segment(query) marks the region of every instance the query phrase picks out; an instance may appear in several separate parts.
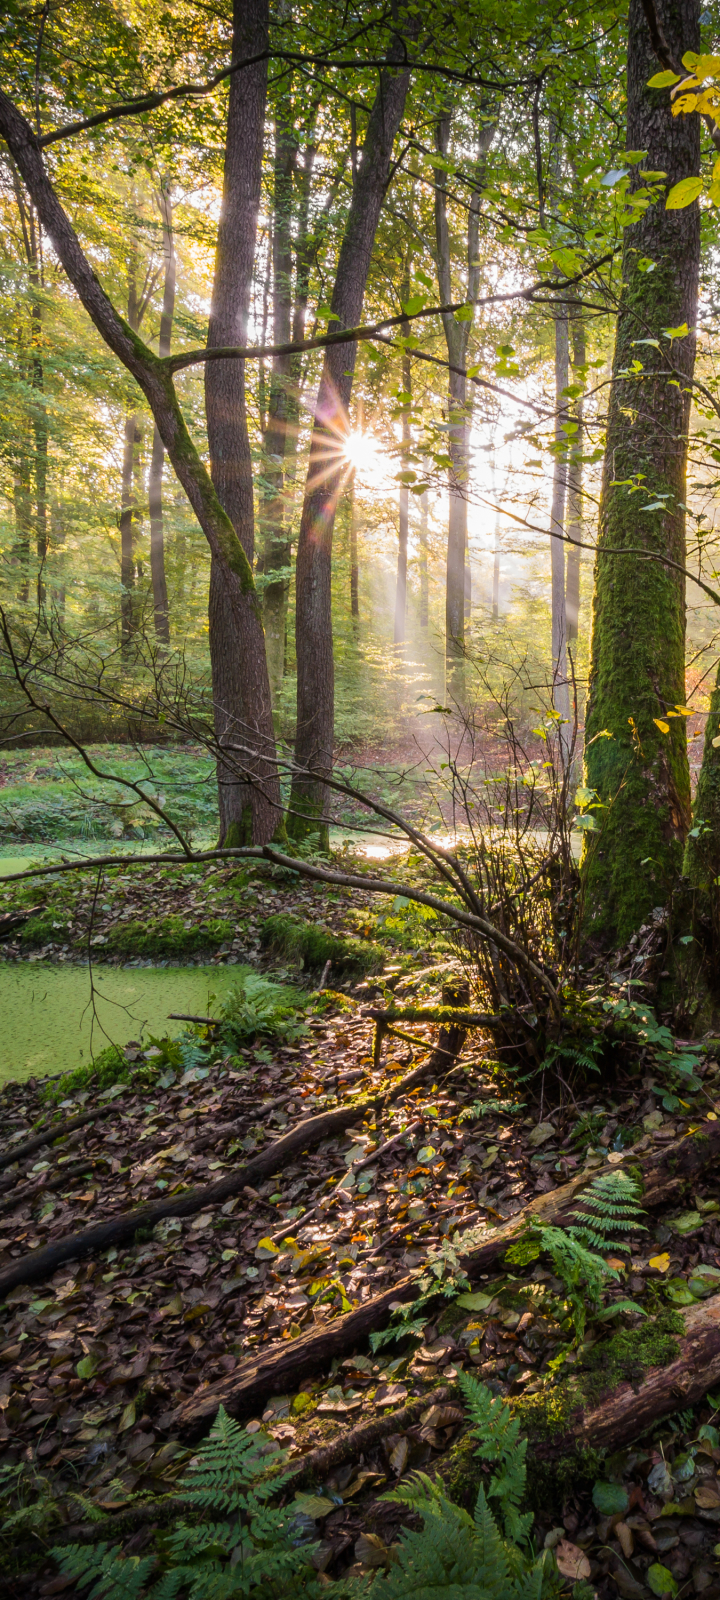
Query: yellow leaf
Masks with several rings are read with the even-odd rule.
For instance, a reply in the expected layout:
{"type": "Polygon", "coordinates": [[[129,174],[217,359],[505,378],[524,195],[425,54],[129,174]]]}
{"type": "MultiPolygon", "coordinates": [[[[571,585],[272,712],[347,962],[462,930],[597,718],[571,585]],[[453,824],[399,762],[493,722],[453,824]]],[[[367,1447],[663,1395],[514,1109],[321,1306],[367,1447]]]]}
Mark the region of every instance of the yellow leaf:
{"type": "Polygon", "coordinates": [[[650,1258],[649,1265],[658,1271],[665,1272],[669,1269],[670,1261],[669,1254],[666,1252],[657,1256],[650,1258]]]}
{"type": "Polygon", "coordinates": [[[680,705],[676,705],[675,709],[677,714],[683,715],[688,717],[694,714],[692,709],[686,706],[680,705]]]}
{"type": "Polygon", "coordinates": [[[713,738],[711,742],[713,747],[716,748],[720,747],[720,735],[713,738]]]}
{"type": "Polygon", "coordinates": [[[660,731],[664,734],[669,733],[669,724],[661,719],[655,718],[653,720],[660,731]]]}

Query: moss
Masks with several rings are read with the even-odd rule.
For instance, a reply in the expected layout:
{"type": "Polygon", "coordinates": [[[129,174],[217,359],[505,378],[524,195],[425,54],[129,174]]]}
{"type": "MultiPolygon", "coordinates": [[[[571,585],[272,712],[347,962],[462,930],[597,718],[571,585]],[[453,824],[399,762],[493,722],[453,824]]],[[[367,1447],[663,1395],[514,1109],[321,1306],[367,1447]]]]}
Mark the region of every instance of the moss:
{"type": "Polygon", "coordinates": [[[115,1046],[109,1046],[90,1062],[50,1080],[40,1092],[40,1100],[46,1104],[57,1104],[82,1090],[89,1089],[96,1094],[118,1084],[131,1083],[136,1087],[151,1087],[166,1067],[167,1063],[160,1057],[157,1063],[147,1061],[131,1064],[115,1046]]]}
{"type": "Polygon", "coordinates": [[[222,847],[228,849],[241,848],[253,844],[252,831],[253,818],[251,806],[244,806],[240,820],[231,822],[222,841],[222,847]]]}
{"type": "Polygon", "coordinates": [[[50,909],[28,919],[19,932],[20,942],[32,946],[36,946],[51,942],[62,943],[70,934],[70,922],[62,919],[61,915],[50,909]]]}
{"type": "Polygon", "coordinates": [[[304,971],[322,971],[327,962],[331,963],[334,976],[353,976],[381,970],[384,962],[383,950],[377,945],[356,939],[336,936],[314,924],[306,923],[287,913],[280,913],[265,920],[261,932],[261,943],[264,948],[285,959],[302,965],[304,971]]]}
{"type": "MultiPolygon", "coordinates": [[[[668,381],[666,352],[646,344],[637,352],[638,329],[661,340],[664,327],[689,321],[686,292],[695,270],[682,234],[673,237],[672,215],[652,208],[626,236],[623,269],[624,290],[617,330],[606,452],[606,472],[600,511],[586,740],[586,784],[597,792],[603,808],[594,813],[600,833],[584,837],[585,930],[614,945],[624,943],[657,905],[665,903],[682,866],[683,847],[690,816],[690,791],[685,718],[674,709],[685,702],[685,624],[684,579],[658,559],[644,559],[639,551],[685,563],[684,518],[688,389],[668,381]],[[637,260],[646,254],[656,262],[655,272],[640,271],[637,260]],[[632,374],[632,362],[641,354],[644,370],[640,378],[632,374]],[[642,507],[660,502],[663,507],[645,512],[642,507]],[[671,712],[665,733],[657,726],[671,712]]],[[[673,345],[673,362],[692,374],[695,341],[691,337],[673,345]]]]}
{"type": "Polygon", "coordinates": [[[468,1321],[468,1312],[455,1304],[449,1304],[442,1312],[437,1325],[439,1334],[444,1334],[453,1330],[468,1321]]]}
{"type": "Polygon", "coordinates": [[[291,799],[291,809],[288,813],[286,824],[288,838],[298,844],[314,836],[318,837],[319,849],[325,853],[329,853],[329,828],[327,822],[323,820],[324,805],[322,801],[293,788],[291,799]]]}
{"type": "Polygon", "coordinates": [[[477,1498],[478,1490],[483,1480],[483,1464],[477,1453],[477,1442],[472,1434],[466,1433],[459,1439],[438,1463],[446,1494],[450,1500],[468,1510],[473,1511],[477,1498]]]}
{"type": "Polygon", "coordinates": [[[702,760],[693,810],[693,828],[686,844],[684,863],[684,872],[694,887],[706,890],[715,889],[720,875],[720,747],[713,744],[720,734],[720,667],[712,695],[706,724],[702,760]]]}
{"type": "Polygon", "coordinates": [[[187,928],[181,915],[171,915],[154,923],[132,920],[112,929],[108,934],[105,948],[108,953],[122,956],[147,958],[168,955],[185,955],[218,947],[234,938],[233,923],[221,918],[211,918],[187,928]]]}

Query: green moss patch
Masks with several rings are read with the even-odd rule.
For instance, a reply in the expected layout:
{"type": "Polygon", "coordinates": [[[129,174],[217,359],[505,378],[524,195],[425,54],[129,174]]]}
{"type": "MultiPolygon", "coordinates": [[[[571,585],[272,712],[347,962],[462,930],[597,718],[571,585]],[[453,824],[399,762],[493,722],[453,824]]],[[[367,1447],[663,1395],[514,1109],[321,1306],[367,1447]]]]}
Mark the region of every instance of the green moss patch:
{"type": "Polygon", "coordinates": [[[181,915],[170,915],[156,922],[128,921],[111,929],[107,935],[105,948],[108,953],[130,958],[135,957],[149,958],[154,956],[183,955],[216,948],[231,941],[235,933],[232,922],[222,918],[210,918],[188,926],[181,915]]]}
{"type": "Polygon", "coordinates": [[[376,944],[347,937],[339,937],[314,924],[304,922],[288,913],[279,913],[265,920],[261,932],[261,941],[263,948],[308,972],[322,971],[326,964],[330,961],[334,977],[360,976],[381,970],[384,962],[383,950],[376,944]]]}

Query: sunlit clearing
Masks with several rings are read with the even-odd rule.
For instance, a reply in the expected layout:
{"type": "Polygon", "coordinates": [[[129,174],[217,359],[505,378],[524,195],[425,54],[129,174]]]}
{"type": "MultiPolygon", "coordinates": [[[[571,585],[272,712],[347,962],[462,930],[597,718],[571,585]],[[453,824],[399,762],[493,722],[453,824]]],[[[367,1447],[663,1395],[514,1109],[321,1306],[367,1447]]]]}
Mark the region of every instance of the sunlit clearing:
{"type": "Polygon", "coordinates": [[[343,445],[343,454],[350,465],[356,472],[359,477],[367,481],[371,481],[379,477],[381,470],[381,452],[371,434],[353,431],[345,439],[343,445]]]}

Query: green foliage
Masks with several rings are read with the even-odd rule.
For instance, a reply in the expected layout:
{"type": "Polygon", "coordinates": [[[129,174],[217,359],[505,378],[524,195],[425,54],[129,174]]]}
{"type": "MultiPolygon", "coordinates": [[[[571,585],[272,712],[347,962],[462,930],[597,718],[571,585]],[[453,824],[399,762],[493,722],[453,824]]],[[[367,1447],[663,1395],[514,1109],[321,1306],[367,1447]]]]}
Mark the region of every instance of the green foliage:
{"type": "MultiPolygon", "coordinates": [[[[181,1592],[187,1600],[284,1600],[284,1596],[315,1600],[324,1590],[310,1560],[315,1546],[300,1541],[293,1507],[280,1508],[270,1505],[288,1480],[276,1470],[285,1458],[261,1436],[250,1436],[220,1408],[208,1438],[202,1443],[183,1480],[182,1493],[203,1516],[197,1523],[180,1522],[167,1534],[158,1536],[157,1553],[140,1557],[122,1555],[119,1547],[102,1543],[92,1548],[72,1546],[53,1551],[62,1573],[85,1586],[92,1583],[87,1600],[140,1600],[170,1600],[181,1592]]],[[[339,1597],[358,1592],[358,1586],[341,1585],[334,1591],[339,1597]]]]}
{"type": "Polygon", "coordinates": [[[642,1002],[630,1001],[619,995],[601,1000],[602,1009],[610,1020],[613,1031],[620,1037],[631,1039],[650,1054],[664,1086],[663,1104],[667,1110],[676,1110],[680,1102],[676,1092],[693,1092],[702,1088],[696,1072],[701,1053],[700,1047],[693,1049],[678,1045],[668,1027],[658,1022],[651,1007],[642,1002]]]}
{"type": "Polygon", "coordinates": [[[526,1547],[533,1517],[518,1510],[525,1490],[527,1439],[519,1439],[519,1424],[503,1401],[493,1397],[485,1385],[462,1373],[460,1382],[471,1419],[471,1433],[478,1442],[477,1456],[495,1466],[486,1489],[480,1486],[473,1516],[447,1498],[439,1482],[420,1472],[385,1498],[408,1508],[424,1519],[422,1532],[402,1530],[395,1563],[385,1577],[377,1580],[373,1591],[383,1600],[483,1600],[539,1600],[542,1593],[557,1592],[546,1552],[537,1561],[526,1547]],[[496,1499],[503,1515],[504,1534],[487,1503],[496,1499]]]}
{"type": "Polygon", "coordinates": [[[213,917],[187,926],[184,916],[173,914],[156,921],[129,920],[111,929],[106,938],[105,950],[110,954],[135,958],[174,955],[186,955],[215,948],[230,942],[234,936],[234,926],[228,919],[213,917]]]}
{"type": "Polygon", "coordinates": [[[135,1088],[151,1088],[168,1068],[175,1070],[186,1070],[199,1065],[207,1060],[206,1052],[198,1047],[197,1040],[187,1036],[179,1040],[150,1036],[149,1043],[158,1051],[157,1055],[131,1062],[115,1045],[108,1046],[91,1061],[48,1081],[40,1090],[40,1098],[46,1104],[57,1104],[81,1091],[90,1089],[96,1095],[114,1086],[131,1085],[135,1088]]]}
{"type": "Polygon", "coordinates": [[[639,1219],[644,1212],[638,1201],[638,1189],[636,1183],[622,1171],[599,1174],[583,1194],[581,1200],[583,1209],[572,1213],[580,1225],[572,1230],[576,1237],[587,1247],[600,1251],[611,1249],[629,1252],[630,1247],[627,1240],[616,1238],[617,1234],[637,1230],[646,1231],[639,1219]]]}
{"type": "Polygon", "coordinates": [[[304,922],[288,913],[278,913],[265,920],[261,933],[261,942],[264,948],[292,963],[298,964],[307,972],[321,972],[330,961],[333,978],[359,976],[382,970],[385,955],[379,946],[370,942],[346,937],[341,938],[314,924],[304,922]]]}
{"type": "MultiPolygon", "coordinates": [[[[618,1272],[610,1266],[597,1251],[628,1248],[624,1241],[618,1241],[616,1235],[641,1226],[637,1219],[641,1211],[634,1182],[623,1173],[608,1173],[595,1178],[581,1199],[585,1210],[573,1212],[582,1225],[563,1228],[548,1224],[537,1218],[528,1219],[518,1239],[507,1252],[505,1259],[509,1264],[526,1265],[545,1251],[550,1255],[555,1273],[563,1282],[570,1307],[570,1313],[577,1341],[581,1341],[585,1328],[588,1308],[599,1310],[603,1293],[610,1280],[618,1281],[618,1272]]],[[[639,1309],[629,1302],[632,1309],[639,1309]]]]}
{"type": "Polygon", "coordinates": [[[220,1008],[220,1015],[223,1021],[221,1032],[223,1042],[232,1048],[239,1048],[258,1037],[271,1038],[293,1042],[307,1033],[307,1025],[302,1018],[302,1013],[307,1004],[307,996],[295,988],[275,982],[259,974],[249,967],[239,967],[235,984],[220,1008]]]}

